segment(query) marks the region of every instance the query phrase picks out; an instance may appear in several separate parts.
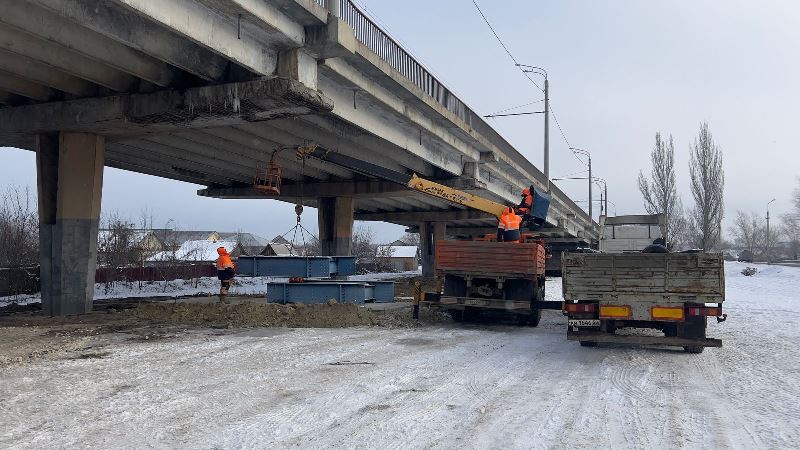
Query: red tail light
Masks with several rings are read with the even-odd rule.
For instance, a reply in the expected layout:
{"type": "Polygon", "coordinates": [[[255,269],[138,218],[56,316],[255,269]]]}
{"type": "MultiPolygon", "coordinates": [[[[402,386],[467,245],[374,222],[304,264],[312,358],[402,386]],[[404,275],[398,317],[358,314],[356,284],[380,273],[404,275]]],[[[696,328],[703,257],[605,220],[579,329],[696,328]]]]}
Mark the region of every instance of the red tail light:
{"type": "Polygon", "coordinates": [[[719,307],[699,307],[691,306],[687,308],[687,316],[712,316],[717,317],[722,315],[722,309],[719,307]]]}
{"type": "Polygon", "coordinates": [[[598,305],[595,303],[566,303],[566,311],[572,313],[576,313],[595,312],[598,305]]]}

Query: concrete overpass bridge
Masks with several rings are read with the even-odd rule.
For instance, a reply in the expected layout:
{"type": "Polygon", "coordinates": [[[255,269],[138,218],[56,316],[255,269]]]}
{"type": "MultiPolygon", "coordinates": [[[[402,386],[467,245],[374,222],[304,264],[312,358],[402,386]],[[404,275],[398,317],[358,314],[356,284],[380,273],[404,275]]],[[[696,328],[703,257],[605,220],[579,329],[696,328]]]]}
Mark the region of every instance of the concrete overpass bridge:
{"type": "MultiPolygon", "coordinates": [[[[553,195],[546,233],[559,237],[596,238],[596,226],[583,210],[547,180],[541,172],[375,24],[349,0],[35,0],[3,0],[0,11],[0,144],[36,151],[41,227],[43,304],[51,314],[81,313],[90,309],[103,169],[107,166],[203,185],[198,195],[222,198],[258,198],[252,187],[256,163],[268,160],[274,149],[314,143],[341,154],[398,171],[421,176],[500,201],[517,203],[521,189],[531,184],[553,195]]],[[[434,240],[445,235],[467,235],[495,229],[494,218],[419,194],[360,172],[318,160],[298,160],[290,149],[275,153],[283,170],[284,186],[278,200],[318,207],[320,239],[327,254],[349,254],[353,220],[388,221],[419,230],[426,246],[425,270],[430,273],[434,240]]]]}

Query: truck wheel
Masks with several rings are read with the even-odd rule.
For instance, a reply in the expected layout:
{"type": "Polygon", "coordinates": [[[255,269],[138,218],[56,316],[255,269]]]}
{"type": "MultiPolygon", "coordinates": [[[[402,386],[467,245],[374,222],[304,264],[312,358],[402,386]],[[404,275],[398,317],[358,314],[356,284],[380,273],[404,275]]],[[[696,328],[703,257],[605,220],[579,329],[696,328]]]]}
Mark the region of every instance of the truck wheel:
{"type": "Polygon", "coordinates": [[[702,353],[705,347],[701,346],[684,346],[683,348],[686,353],[697,354],[702,353]]]}
{"type": "Polygon", "coordinates": [[[596,347],[598,343],[597,342],[589,341],[579,341],[580,345],[583,347],[596,347]]]}
{"type": "Polygon", "coordinates": [[[526,318],[527,319],[527,323],[526,324],[531,327],[536,327],[539,325],[541,318],[541,310],[537,308],[538,309],[533,309],[530,315],[528,316],[521,316],[526,318]]]}
{"type": "Polygon", "coordinates": [[[453,309],[449,310],[448,311],[449,314],[455,322],[463,322],[464,320],[463,311],[461,310],[451,310],[453,309]]]}

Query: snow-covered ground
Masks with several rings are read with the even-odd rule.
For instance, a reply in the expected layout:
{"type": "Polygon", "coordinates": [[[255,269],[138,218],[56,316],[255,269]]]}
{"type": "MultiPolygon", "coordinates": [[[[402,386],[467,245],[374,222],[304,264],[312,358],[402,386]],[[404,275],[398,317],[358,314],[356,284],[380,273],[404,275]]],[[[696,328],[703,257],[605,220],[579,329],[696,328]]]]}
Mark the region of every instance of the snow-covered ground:
{"type": "MultiPolygon", "coordinates": [[[[219,291],[219,280],[215,277],[202,277],[194,280],[181,280],[146,282],[117,282],[108,285],[101,283],[95,284],[95,299],[101,300],[110,299],[167,297],[180,297],[204,295],[216,295],[219,291]]],[[[231,296],[265,295],[267,290],[267,282],[286,282],[288,278],[264,277],[236,277],[230,291],[231,296]]],[[[411,277],[420,275],[420,271],[410,271],[397,273],[374,273],[350,276],[349,279],[355,281],[373,281],[411,277]]],[[[0,297],[0,307],[12,303],[23,305],[41,302],[41,297],[39,293],[31,295],[23,295],[0,297]]]]}
{"type": "MultiPolygon", "coordinates": [[[[408,329],[359,328],[315,329],[194,330],[156,341],[114,342],[99,350],[108,355],[93,359],[43,358],[24,364],[0,368],[0,448],[85,447],[278,448],[599,448],[793,448],[800,442],[800,303],[796,294],[800,280],[800,268],[752,265],[761,271],[751,278],[739,274],[745,264],[727,263],[727,323],[709,325],[709,335],[722,338],[725,346],[696,355],[656,348],[611,347],[585,348],[564,339],[565,318],[547,311],[539,328],[500,326],[431,326],[408,329]]],[[[560,298],[560,279],[548,282],[548,298],[560,298]]]]}

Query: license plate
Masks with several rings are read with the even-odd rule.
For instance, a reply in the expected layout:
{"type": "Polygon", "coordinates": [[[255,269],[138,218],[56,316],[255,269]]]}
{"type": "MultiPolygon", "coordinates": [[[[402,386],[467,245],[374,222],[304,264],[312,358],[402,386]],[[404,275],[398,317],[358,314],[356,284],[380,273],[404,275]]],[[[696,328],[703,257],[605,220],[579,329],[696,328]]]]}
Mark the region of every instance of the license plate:
{"type": "Polygon", "coordinates": [[[568,320],[568,325],[572,327],[600,327],[600,320],[594,319],[574,319],[572,320],[568,320]]]}
{"type": "Polygon", "coordinates": [[[488,301],[479,299],[465,299],[464,304],[466,306],[486,306],[488,305],[488,301]]]}

